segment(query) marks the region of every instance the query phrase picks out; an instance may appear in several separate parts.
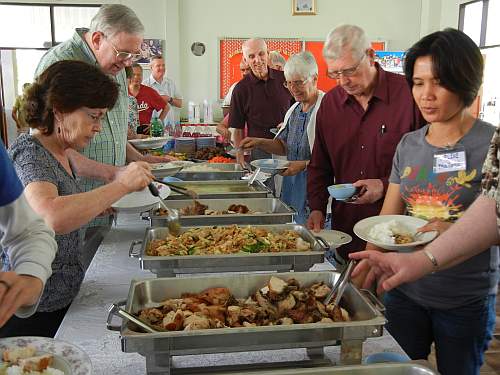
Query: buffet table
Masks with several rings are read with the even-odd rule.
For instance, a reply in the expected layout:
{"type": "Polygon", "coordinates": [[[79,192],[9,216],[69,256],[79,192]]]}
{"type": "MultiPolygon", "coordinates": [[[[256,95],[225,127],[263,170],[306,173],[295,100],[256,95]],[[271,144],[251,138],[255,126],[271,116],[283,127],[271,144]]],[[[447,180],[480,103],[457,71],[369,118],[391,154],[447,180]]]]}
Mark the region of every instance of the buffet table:
{"type": "MultiPolygon", "coordinates": [[[[119,332],[106,330],[106,321],[110,304],[126,299],[131,279],[154,278],[152,273],[141,270],[137,259],[128,258],[128,253],[131,241],[142,238],[148,223],[140,220],[139,215],[119,215],[117,223],[107,235],[100,246],[88,270],[80,292],[72,304],[57,333],[56,338],[73,343],[80,347],[90,356],[95,374],[145,374],[145,358],[138,354],[122,353],[119,332]]],[[[275,351],[184,356],[174,358],[174,367],[186,367],[224,365],[239,363],[258,363],[284,361],[299,361],[308,359],[305,349],[289,349],[275,351]]],[[[390,352],[403,353],[402,349],[385,330],[384,335],[378,338],[370,338],[363,344],[363,358],[371,354],[381,352],[390,352]]],[[[324,354],[334,363],[338,363],[340,351],[340,347],[327,347],[324,354]]],[[[329,264],[315,265],[315,270],[322,270],[332,268],[329,264]]]]}

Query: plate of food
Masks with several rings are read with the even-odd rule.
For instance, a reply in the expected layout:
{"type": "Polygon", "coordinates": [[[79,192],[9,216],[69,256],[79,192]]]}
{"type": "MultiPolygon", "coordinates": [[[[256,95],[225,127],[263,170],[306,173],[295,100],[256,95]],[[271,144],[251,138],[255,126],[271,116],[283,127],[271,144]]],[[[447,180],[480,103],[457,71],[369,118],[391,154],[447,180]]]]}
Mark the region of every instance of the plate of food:
{"type": "Polygon", "coordinates": [[[175,175],[183,169],[183,166],[174,162],[169,162],[165,163],[156,163],[150,164],[152,174],[157,178],[161,178],[175,175]]]}
{"type": "Polygon", "coordinates": [[[166,136],[162,137],[153,137],[138,139],[132,139],[128,140],[136,149],[140,150],[155,149],[163,147],[172,137],[166,136]]]}
{"type": "Polygon", "coordinates": [[[416,231],[429,222],[425,220],[415,217],[404,215],[382,215],[380,216],[375,216],[364,219],[355,224],[353,230],[356,235],[363,240],[372,243],[377,246],[386,250],[407,252],[413,251],[415,247],[426,244],[432,241],[437,235],[436,231],[421,233],[416,231]]]}
{"type": "Polygon", "coordinates": [[[86,353],[81,349],[73,344],[63,341],[55,339],[43,337],[16,337],[0,339],[0,351],[2,360],[0,363],[0,374],[17,375],[27,375],[31,374],[44,375],[90,375],[92,372],[92,367],[90,359],[86,353]]]}
{"type": "Polygon", "coordinates": [[[289,161],[281,159],[258,159],[250,162],[251,165],[255,168],[260,168],[260,171],[265,173],[276,174],[283,172],[288,168],[289,161]]]}
{"type": "MultiPolygon", "coordinates": [[[[152,209],[158,202],[158,198],[152,195],[147,187],[141,191],[131,193],[126,195],[112,205],[112,208],[118,212],[129,213],[138,213],[152,209]]],[[[170,195],[171,191],[169,187],[165,185],[159,183],[153,182],[157,188],[159,192],[162,199],[166,198],[170,195]]]]}

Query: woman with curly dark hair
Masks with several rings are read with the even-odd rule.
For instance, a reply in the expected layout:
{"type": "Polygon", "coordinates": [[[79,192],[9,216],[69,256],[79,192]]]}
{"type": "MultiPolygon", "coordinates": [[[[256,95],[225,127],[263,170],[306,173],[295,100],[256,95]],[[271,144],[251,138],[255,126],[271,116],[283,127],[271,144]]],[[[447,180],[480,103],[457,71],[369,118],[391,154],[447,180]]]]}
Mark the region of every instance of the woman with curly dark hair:
{"type": "Polygon", "coordinates": [[[23,134],[10,146],[9,153],[17,173],[25,188],[25,194],[29,203],[55,232],[58,250],[52,265],[53,274],[47,281],[45,289],[35,314],[27,319],[12,318],[0,330],[0,337],[19,336],[54,336],[70,304],[79,291],[85,272],[82,262],[82,236],[80,231],[85,224],[107,209],[116,201],[128,193],[145,188],[152,180],[149,164],[141,162],[132,163],[119,173],[114,181],[89,192],[83,192],[79,186],[78,178],[66,153],[67,149],[80,149],[88,145],[101,129],[101,119],[115,103],[118,95],[118,88],[114,82],[97,68],[83,62],[66,60],[55,63],[39,76],[26,93],[24,108],[26,122],[33,130],[32,134],[23,134]]]}

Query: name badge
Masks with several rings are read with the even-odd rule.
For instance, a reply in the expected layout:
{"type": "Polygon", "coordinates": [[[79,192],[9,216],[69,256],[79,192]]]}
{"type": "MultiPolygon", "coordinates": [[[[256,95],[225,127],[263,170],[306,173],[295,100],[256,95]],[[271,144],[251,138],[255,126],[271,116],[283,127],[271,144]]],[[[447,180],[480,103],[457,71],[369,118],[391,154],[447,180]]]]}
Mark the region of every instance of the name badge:
{"type": "Polygon", "coordinates": [[[434,153],[433,171],[435,174],[458,171],[466,170],[466,154],[465,150],[455,150],[451,151],[438,152],[434,153]]]}

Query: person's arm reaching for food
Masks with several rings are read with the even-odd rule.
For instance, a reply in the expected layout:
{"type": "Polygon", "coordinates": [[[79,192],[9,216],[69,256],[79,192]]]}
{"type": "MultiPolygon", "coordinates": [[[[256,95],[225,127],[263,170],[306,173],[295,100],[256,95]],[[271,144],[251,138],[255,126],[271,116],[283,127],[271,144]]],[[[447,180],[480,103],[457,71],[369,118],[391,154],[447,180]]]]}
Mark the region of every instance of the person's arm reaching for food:
{"type": "Polygon", "coordinates": [[[251,137],[247,137],[239,143],[239,147],[240,147],[244,150],[250,150],[256,148],[264,151],[268,153],[279,155],[286,155],[286,147],[283,141],[279,139],[270,139],[251,137]]]}
{"type": "Polygon", "coordinates": [[[49,226],[53,228],[56,233],[63,234],[76,230],[97,216],[126,194],[143,189],[152,181],[153,177],[148,164],[143,162],[137,162],[129,165],[117,175],[116,179],[110,183],[93,190],[83,193],[61,196],[58,193],[56,185],[52,182],[46,181],[37,181],[28,183],[25,188],[26,196],[33,209],[45,219],[49,226]]]}
{"type": "Polygon", "coordinates": [[[414,281],[432,272],[452,267],[478,254],[491,246],[499,244],[500,240],[496,219],[496,202],[491,198],[480,196],[468,209],[460,219],[450,228],[423,249],[409,254],[397,253],[382,253],[375,251],[366,251],[350,254],[351,259],[367,259],[375,271],[373,276],[379,278],[379,290],[390,290],[404,283],[414,281]]]}

